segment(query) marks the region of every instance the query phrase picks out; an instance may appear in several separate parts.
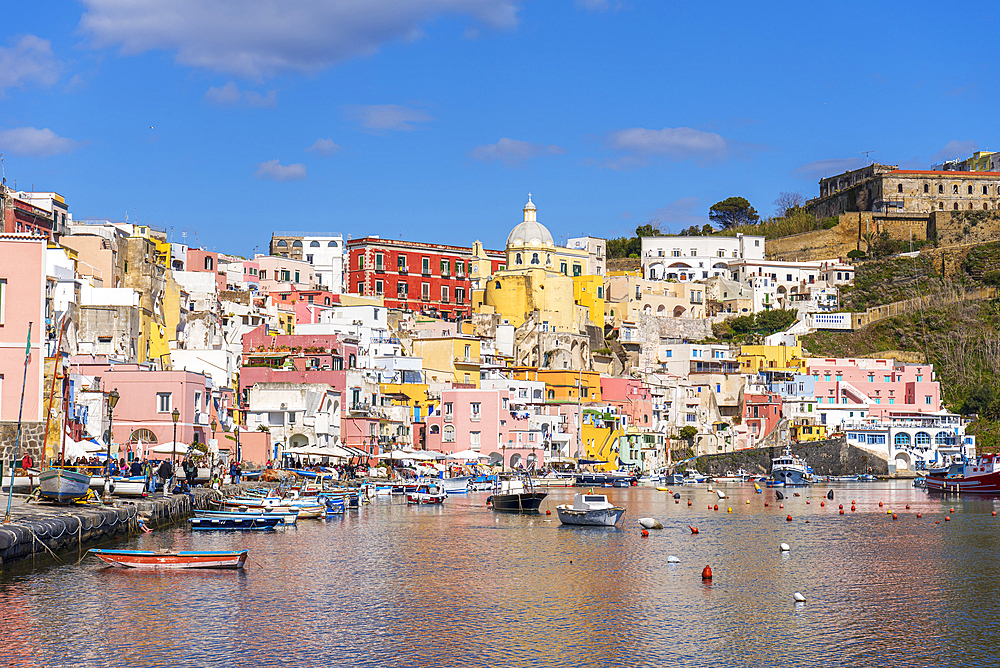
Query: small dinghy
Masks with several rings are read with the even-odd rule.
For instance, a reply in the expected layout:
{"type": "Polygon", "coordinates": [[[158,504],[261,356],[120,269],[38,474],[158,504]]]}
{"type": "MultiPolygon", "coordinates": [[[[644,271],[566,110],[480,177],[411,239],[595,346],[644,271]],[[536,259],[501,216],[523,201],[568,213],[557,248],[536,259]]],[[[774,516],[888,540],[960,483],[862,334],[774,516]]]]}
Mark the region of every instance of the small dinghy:
{"type": "Polygon", "coordinates": [[[560,522],[565,525],[592,526],[615,526],[626,512],[625,508],[615,506],[608,501],[607,496],[598,494],[575,494],[573,506],[563,505],[558,505],[556,509],[560,522]]]}
{"type": "Polygon", "coordinates": [[[232,516],[214,517],[196,517],[188,519],[193,530],[274,530],[277,524],[282,521],[282,517],[261,515],[260,516],[238,517],[232,516]]]}
{"type": "Polygon", "coordinates": [[[175,569],[239,569],[243,567],[248,555],[248,551],[182,551],[178,552],[162,551],[92,549],[90,552],[106,563],[116,566],[131,568],[175,569]]]}

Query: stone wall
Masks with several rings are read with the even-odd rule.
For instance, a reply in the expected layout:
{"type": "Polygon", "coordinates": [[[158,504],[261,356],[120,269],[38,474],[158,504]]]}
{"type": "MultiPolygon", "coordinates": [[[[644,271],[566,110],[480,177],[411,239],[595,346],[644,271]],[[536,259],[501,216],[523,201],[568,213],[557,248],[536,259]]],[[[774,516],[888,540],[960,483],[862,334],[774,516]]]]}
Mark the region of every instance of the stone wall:
{"type": "MultiPolygon", "coordinates": [[[[16,459],[19,463],[25,452],[29,452],[37,465],[41,463],[42,459],[45,425],[45,421],[41,422],[23,422],[20,446],[17,451],[16,459]]],[[[14,452],[17,430],[17,422],[0,421],[0,457],[5,463],[14,459],[14,452]]]]}
{"type": "MultiPolygon", "coordinates": [[[[794,454],[804,458],[816,475],[831,475],[835,476],[868,473],[876,475],[888,475],[888,462],[875,454],[850,445],[843,438],[792,445],[791,450],[794,454]]],[[[745,450],[729,453],[699,457],[695,462],[695,469],[706,475],[722,475],[728,472],[734,472],[741,468],[754,475],[770,474],[772,459],[783,453],[783,447],[771,447],[745,450]]]]}

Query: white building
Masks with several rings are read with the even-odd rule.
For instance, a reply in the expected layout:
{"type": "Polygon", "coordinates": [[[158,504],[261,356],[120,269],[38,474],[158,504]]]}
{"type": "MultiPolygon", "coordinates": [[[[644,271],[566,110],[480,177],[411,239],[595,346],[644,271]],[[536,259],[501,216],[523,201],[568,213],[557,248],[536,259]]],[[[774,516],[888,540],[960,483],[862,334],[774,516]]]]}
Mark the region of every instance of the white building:
{"type": "Polygon", "coordinates": [[[675,280],[683,282],[702,280],[727,273],[729,263],[736,260],[764,260],[765,237],[738,234],[734,237],[724,236],[706,236],[642,237],[641,264],[644,278],[655,280],[675,280]]]}
{"type": "Polygon", "coordinates": [[[286,448],[307,446],[330,447],[341,443],[341,394],[326,384],[316,383],[305,384],[272,382],[255,384],[249,391],[249,406],[246,416],[247,429],[253,431],[264,425],[269,430],[272,444],[280,443],[286,448]]]}
{"type": "Polygon", "coordinates": [[[972,458],[976,456],[976,436],[966,435],[964,420],[958,415],[943,411],[932,415],[915,413],[908,415],[895,415],[890,418],[859,420],[843,423],[847,443],[874,453],[888,461],[890,473],[903,470],[924,471],[931,468],[962,462],[962,457],[972,458]]]}
{"type": "Polygon", "coordinates": [[[739,374],[739,363],[737,356],[729,346],[724,344],[670,344],[660,343],[658,353],[660,370],[668,373],[679,378],[686,378],[692,373],[732,373],[739,374]]]}
{"type": "Polygon", "coordinates": [[[355,339],[358,343],[358,366],[362,368],[373,368],[371,362],[373,358],[402,356],[402,344],[390,329],[388,322],[388,309],[379,306],[365,305],[337,305],[319,313],[319,323],[296,325],[296,334],[334,334],[355,339]]]}
{"type": "Polygon", "coordinates": [[[793,308],[810,312],[836,310],[839,306],[839,291],[837,286],[851,284],[854,274],[854,267],[836,260],[805,262],[766,261],[762,259],[749,260],[745,259],[730,263],[731,278],[741,284],[754,286],[755,313],[768,308],[793,308]]]}
{"type": "Polygon", "coordinates": [[[337,236],[307,236],[302,239],[304,260],[313,267],[317,283],[324,288],[335,294],[343,293],[344,259],[344,250],[343,235],[337,236]]]}
{"type": "Polygon", "coordinates": [[[577,238],[571,238],[567,240],[566,247],[572,249],[588,250],[589,258],[587,266],[584,272],[587,275],[595,275],[606,276],[606,240],[588,236],[577,238]]]}

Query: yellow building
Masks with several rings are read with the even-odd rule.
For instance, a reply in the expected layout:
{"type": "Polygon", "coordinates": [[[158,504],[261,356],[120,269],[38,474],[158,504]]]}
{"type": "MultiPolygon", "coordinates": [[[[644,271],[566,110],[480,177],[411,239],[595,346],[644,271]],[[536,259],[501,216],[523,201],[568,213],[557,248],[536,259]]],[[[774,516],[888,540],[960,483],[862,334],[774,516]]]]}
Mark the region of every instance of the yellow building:
{"type": "Polygon", "coordinates": [[[509,235],[507,245],[507,269],[513,270],[537,268],[567,276],[580,276],[584,274],[589,260],[589,251],[585,249],[573,249],[556,246],[550,233],[545,226],[537,222],[536,215],[537,211],[529,192],[529,200],[523,210],[523,220],[509,235]]]}
{"type": "Polygon", "coordinates": [[[790,427],[790,437],[792,441],[801,442],[817,441],[826,439],[826,425],[810,424],[792,424],[790,427]]]}
{"type": "Polygon", "coordinates": [[[519,380],[542,381],[546,386],[546,403],[585,403],[601,401],[601,393],[600,374],[596,371],[585,371],[537,369],[533,367],[516,367],[511,369],[512,379],[519,380]]]}
{"type": "Polygon", "coordinates": [[[587,409],[583,411],[581,435],[583,449],[580,459],[603,462],[603,464],[593,464],[593,469],[601,471],[612,471],[618,469],[618,456],[621,439],[625,436],[625,431],[621,428],[621,416],[604,413],[598,410],[587,409]]]}
{"type": "Polygon", "coordinates": [[[438,337],[422,337],[413,340],[413,356],[422,358],[426,379],[432,382],[448,382],[473,385],[478,388],[480,381],[480,339],[462,335],[438,337]]]}
{"type": "Polygon", "coordinates": [[[574,276],[574,299],[576,304],[587,309],[589,320],[603,330],[605,321],[604,279],[600,276],[590,275],[574,276]]]}
{"type": "Polygon", "coordinates": [[[786,371],[792,373],[806,374],[806,361],[802,354],[801,346],[763,345],[742,345],[739,359],[741,374],[754,374],[763,371],[786,371]]]}

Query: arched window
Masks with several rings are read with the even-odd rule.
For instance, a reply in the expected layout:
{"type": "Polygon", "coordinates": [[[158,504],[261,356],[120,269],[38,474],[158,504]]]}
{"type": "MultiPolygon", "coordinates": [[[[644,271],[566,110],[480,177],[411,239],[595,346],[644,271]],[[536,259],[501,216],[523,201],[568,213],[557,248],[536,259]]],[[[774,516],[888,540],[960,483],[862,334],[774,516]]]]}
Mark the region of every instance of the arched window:
{"type": "Polygon", "coordinates": [[[951,444],[952,440],[951,434],[945,431],[941,431],[936,434],[935,439],[935,444],[940,445],[947,445],[951,444]]]}
{"type": "Polygon", "coordinates": [[[349,368],[352,369],[356,367],[356,355],[350,353],[349,358],[349,368]]]}
{"type": "Polygon", "coordinates": [[[301,241],[299,240],[295,240],[292,244],[293,249],[294,248],[301,248],[303,245],[301,241]]]}
{"type": "Polygon", "coordinates": [[[443,436],[443,441],[451,443],[455,441],[455,429],[452,425],[448,425],[444,427],[443,436]]]}
{"type": "Polygon", "coordinates": [[[155,435],[151,430],[143,428],[132,432],[133,433],[129,436],[128,443],[137,444],[140,442],[145,443],[157,443],[157,439],[155,435]]]}
{"type": "Polygon", "coordinates": [[[895,435],[894,441],[895,445],[900,446],[910,446],[910,435],[905,432],[900,432],[895,435]]]}
{"type": "Polygon", "coordinates": [[[523,263],[522,257],[522,253],[517,253],[515,257],[515,264],[519,265],[523,263]]]}
{"type": "Polygon", "coordinates": [[[338,243],[335,241],[331,241],[328,243],[328,247],[335,248],[339,247],[338,246],[338,243]]]}
{"type": "Polygon", "coordinates": [[[430,426],[430,434],[439,434],[440,432],[440,426],[435,424],[430,426]]]}
{"type": "Polygon", "coordinates": [[[498,281],[496,281],[495,284],[495,289],[501,289],[501,283],[498,281]]]}
{"type": "Polygon", "coordinates": [[[925,432],[918,432],[915,436],[915,445],[928,445],[932,442],[929,434],[925,432]]]}
{"type": "Polygon", "coordinates": [[[531,264],[534,265],[540,264],[540,258],[538,253],[533,253],[532,256],[531,264]]]}
{"type": "Polygon", "coordinates": [[[320,247],[320,243],[318,241],[314,240],[309,243],[310,247],[320,247]]]}
{"type": "Polygon", "coordinates": [[[212,257],[206,256],[204,259],[204,268],[207,270],[214,270],[214,262],[212,257]]]}
{"type": "Polygon", "coordinates": [[[551,254],[546,254],[546,264],[548,265],[552,263],[551,254]]]}
{"type": "Polygon", "coordinates": [[[284,240],[279,240],[276,245],[281,248],[287,248],[287,242],[284,240]]]}
{"type": "Polygon", "coordinates": [[[325,297],[324,301],[325,305],[330,305],[331,303],[330,297],[325,297]]]}

